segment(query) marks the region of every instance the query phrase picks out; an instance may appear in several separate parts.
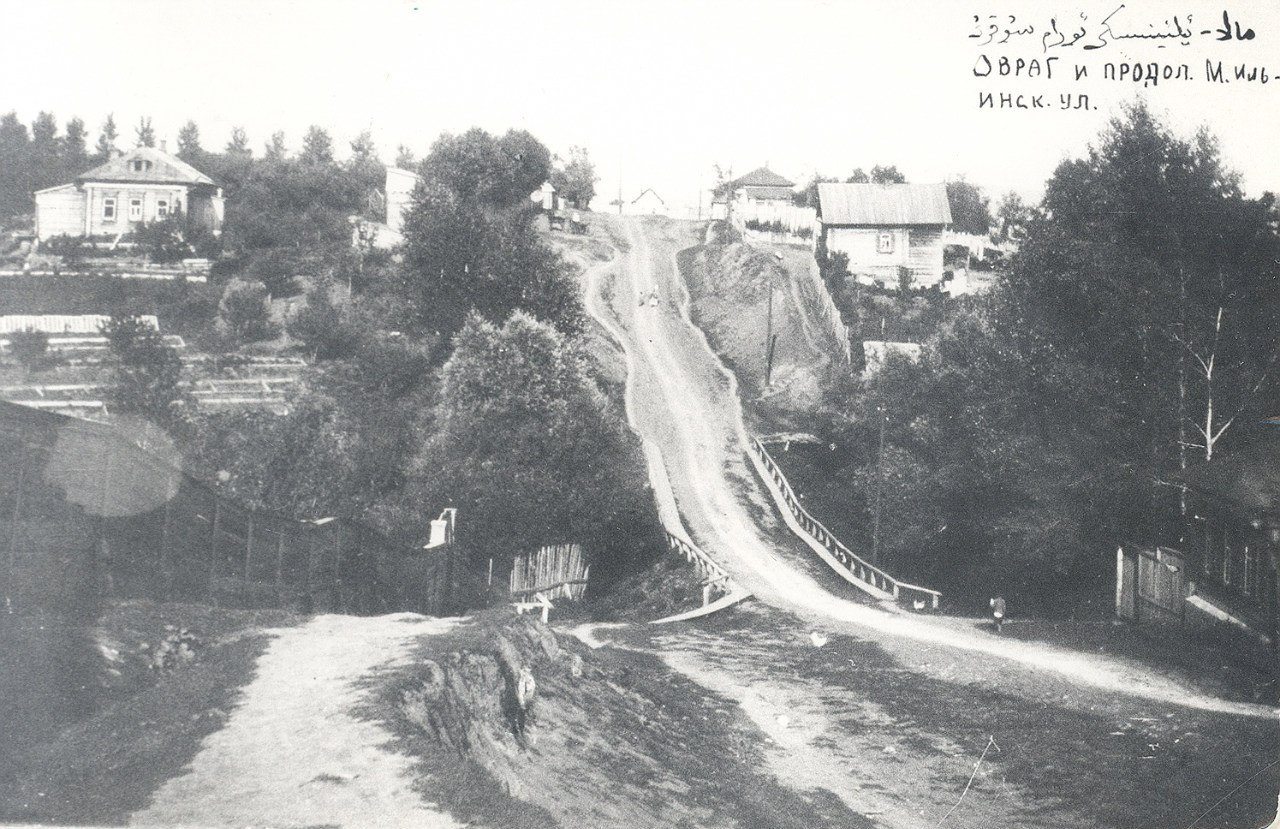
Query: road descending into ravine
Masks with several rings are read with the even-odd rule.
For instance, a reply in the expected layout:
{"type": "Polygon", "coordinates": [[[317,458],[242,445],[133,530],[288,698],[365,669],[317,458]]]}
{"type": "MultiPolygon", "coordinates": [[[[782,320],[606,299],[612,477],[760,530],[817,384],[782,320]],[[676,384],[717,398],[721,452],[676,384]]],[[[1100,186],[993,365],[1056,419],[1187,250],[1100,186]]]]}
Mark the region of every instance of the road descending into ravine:
{"type": "Polygon", "coordinates": [[[869,632],[972,652],[979,667],[984,656],[997,657],[1026,669],[1054,674],[1069,682],[1188,708],[1280,720],[1280,712],[1270,707],[1213,698],[1130,663],[1100,655],[1074,652],[1039,643],[1017,641],[911,614],[891,614],[858,599],[856,590],[814,572],[811,553],[786,531],[767,492],[755,477],[745,453],[746,435],[736,381],[711,350],[704,335],[688,317],[688,295],[675,261],[678,251],[700,242],[701,225],[656,219],[616,218],[625,248],[618,258],[611,302],[598,294],[598,273],[588,288],[588,309],[623,337],[629,360],[628,412],[640,434],[660,446],[681,512],[695,539],[762,601],[829,625],[847,625],[864,635],[869,632]],[[660,301],[656,306],[640,300],[656,291],[660,301]]]}

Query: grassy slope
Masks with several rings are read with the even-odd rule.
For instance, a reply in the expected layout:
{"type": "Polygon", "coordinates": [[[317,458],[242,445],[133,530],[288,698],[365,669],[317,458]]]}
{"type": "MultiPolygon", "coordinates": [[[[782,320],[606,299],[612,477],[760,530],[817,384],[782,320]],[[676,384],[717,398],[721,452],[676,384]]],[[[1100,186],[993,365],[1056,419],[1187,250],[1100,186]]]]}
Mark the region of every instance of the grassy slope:
{"type": "MultiPolygon", "coordinates": [[[[241,688],[253,678],[253,665],[270,638],[261,629],[296,623],[297,617],[283,611],[249,611],[125,601],[108,609],[93,634],[98,643],[121,654],[86,676],[101,679],[97,710],[19,755],[14,775],[0,783],[0,821],[123,823],[131,812],[145,806],[152,792],[165,780],[180,773],[198,749],[201,739],[221,727],[241,688]],[[157,643],[165,634],[165,625],[188,627],[205,641],[196,663],[159,678],[150,673],[137,649],[142,642],[157,643]]],[[[41,716],[37,708],[29,715],[41,716]]]]}

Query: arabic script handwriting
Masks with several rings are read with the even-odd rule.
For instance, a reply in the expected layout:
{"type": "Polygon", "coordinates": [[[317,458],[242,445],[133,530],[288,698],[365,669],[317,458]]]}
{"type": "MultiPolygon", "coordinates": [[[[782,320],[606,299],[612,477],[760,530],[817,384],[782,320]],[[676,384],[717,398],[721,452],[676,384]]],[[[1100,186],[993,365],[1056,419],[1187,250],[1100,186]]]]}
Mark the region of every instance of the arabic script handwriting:
{"type": "Polygon", "coordinates": [[[1197,39],[1211,38],[1215,41],[1249,41],[1256,38],[1255,30],[1233,18],[1228,10],[1223,10],[1220,24],[1206,29],[1196,24],[1194,14],[1174,15],[1159,22],[1136,23],[1127,19],[1123,3],[1105,16],[1092,21],[1087,12],[1080,12],[1078,22],[1064,23],[1061,29],[1057,18],[1050,18],[1047,25],[1021,22],[1016,15],[973,15],[974,29],[967,37],[978,41],[978,46],[1033,42],[1037,39],[1044,53],[1054,48],[1079,47],[1084,50],[1097,50],[1117,41],[1148,41],[1161,48],[1171,45],[1187,46],[1197,39]]]}

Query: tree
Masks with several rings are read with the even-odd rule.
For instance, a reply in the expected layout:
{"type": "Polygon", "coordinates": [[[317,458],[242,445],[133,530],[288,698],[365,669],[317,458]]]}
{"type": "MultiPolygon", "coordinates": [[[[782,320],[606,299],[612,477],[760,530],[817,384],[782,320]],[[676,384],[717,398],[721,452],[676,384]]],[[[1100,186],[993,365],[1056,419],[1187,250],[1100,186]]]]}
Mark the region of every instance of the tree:
{"type": "Polygon", "coordinates": [[[226,155],[243,158],[249,158],[252,154],[252,150],[249,145],[247,134],[243,127],[236,126],[232,130],[226,148],[226,155]]]}
{"type": "Polygon", "coordinates": [[[0,118],[0,218],[29,213],[31,209],[30,144],[27,128],[18,118],[15,112],[9,112],[0,118]]]}
{"type": "Polygon", "coordinates": [[[464,202],[497,208],[508,208],[527,203],[528,196],[550,177],[550,151],[526,131],[510,131],[500,139],[477,127],[457,136],[443,133],[436,141],[422,165],[422,173],[436,185],[451,191],[464,202]]]}
{"type": "Polygon", "coordinates": [[[474,310],[486,319],[498,323],[520,308],[570,334],[580,330],[584,320],[579,290],[564,260],[541,241],[525,212],[485,210],[428,178],[417,186],[404,219],[405,267],[399,291],[414,311],[420,327],[447,339],[460,328],[467,315],[474,310]]]}
{"type": "Polygon", "coordinates": [[[544,544],[579,541],[597,556],[614,545],[618,526],[644,497],[637,472],[628,462],[629,434],[589,375],[583,356],[555,329],[518,312],[499,327],[472,315],[459,333],[453,353],[442,369],[435,418],[436,431],[415,465],[414,492],[422,503],[454,502],[468,515],[468,536],[478,557],[508,558],[544,544]]]}
{"type": "Polygon", "coordinates": [[[271,161],[283,161],[287,156],[287,149],[285,141],[285,134],[281,131],[277,131],[272,134],[269,142],[265,147],[264,154],[264,158],[271,161]]]}
{"type": "Polygon", "coordinates": [[[951,211],[953,228],[958,232],[984,236],[990,231],[991,219],[988,207],[988,201],[980,188],[960,178],[946,183],[946,190],[951,211]]]}
{"type": "Polygon", "coordinates": [[[204,158],[204,151],[201,145],[198,125],[192,120],[188,120],[180,129],[177,136],[177,154],[179,158],[197,167],[201,166],[204,158]]]}
{"type": "Polygon", "coordinates": [[[175,350],[166,344],[161,334],[147,321],[136,315],[112,315],[103,326],[102,333],[107,338],[113,379],[108,398],[114,412],[136,414],[171,432],[181,428],[186,420],[185,404],[187,399],[180,387],[182,363],[175,350]]]}
{"type": "Polygon", "coordinates": [[[29,159],[32,191],[41,189],[60,182],[63,174],[61,157],[62,147],[58,135],[58,126],[55,116],[51,113],[41,111],[32,124],[30,154],[29,159]]]}
{"type": "Polygon", "coordinates": [[[845,183],[870,183],[871,179],[865,171],[860,166],[853,171],[849,177],[845,179],[845,183]]]}
{"type": "Polygon", "coordinates": [[[9,349],[12,356],[23,366],[24,372],[28,375],[37,369],[44,361],[48,352],[49,337],[45,332],[32,329],[27,329],[13,332],[9,336],[9,349]]]}
{"type": "Polygon", "coordinates": [[[357,320],[352,319],[348,308],[339,307],[333,300],[331,286],[323,283],[308,293],[306,305],[289,320],[287,328],[289,334],[303,342],[311,353],[313,361],[326,361],[348,358],[355,354],[361,342],[362,328],[357,320]]]}
{"type": "Polygon", "coordinates": [[[313,165],[333,163],[334,159],[332,139],[328,132],[318,126],[312,125],[304,136],[301,153],[298,158],[305,164],[313,165]]]}
{"type": "Polygon", "coordinates": [[[1027,226],[1031,220],[1031,211],[1016,192],[1010,191],[1002,197],[997,207],[996,218],[1001,236],[1005,239],[1021,239],[1027,226]]]}
{"type": "Polygon", "coordinates": [[[156,137],[151,118],[145,117],[140,117],[138,125],[135,128],[136,146],[141,147],[154,147],[156,142],[156,137]]]}
{"type": "Polygon", "coordinates": [[[837,182],[838,178],[816,175],[805,187],[793,194],[793,203],[799,206],[808,207],[818,210],[820,206],[818,192],[819,184],[824,183],[832,183],[837,182]]]}
{"type": "Polygon", "coordinates": [[[116,143],[119,137],[113,114],[109,114],[103,123],[95,147],[96,162],[101,163],[107,161],[114,155],[117,149],[116,143]]]}
{"type": "Polygon", "coordinates": [[[553,171],[551,181],[559,195],[577,207],[584,208],[588,207],[595,194],[595,185],[599,178],[585,148],[576,146],[570,148],[568,160],[553,171]]]}
{"type": "Polygon", "coordinates": [[[219,326],[238,342],[245,343],[272,339],[279,335],[279,327],[272,318],[268,290],[263,283],[233,279],[228,284],[219,305],[219,326]]]}
{"type": "Polygon", "coordinates": [[[395,161],[395,165],[397,168],[411,171],[416,169],[417,161],[414,153],[407,145],[401,144],[397,146],[397,153],[395,161]]]}
{"type": "Polygon", "coordinates": [[[871,169],[870,177],[871,183],[881,184],[906,183],[906,178],[894,165],[884,166],[877,165],[871,169]]]}
{"type": "Polygon", "coordinates": [[[87,131],[83,120],[77,117],[66,122],[64,133],[62,152],[64,177],[71,178],[85,171],[89,163],[89,157],[87,149],[87,131]]]}

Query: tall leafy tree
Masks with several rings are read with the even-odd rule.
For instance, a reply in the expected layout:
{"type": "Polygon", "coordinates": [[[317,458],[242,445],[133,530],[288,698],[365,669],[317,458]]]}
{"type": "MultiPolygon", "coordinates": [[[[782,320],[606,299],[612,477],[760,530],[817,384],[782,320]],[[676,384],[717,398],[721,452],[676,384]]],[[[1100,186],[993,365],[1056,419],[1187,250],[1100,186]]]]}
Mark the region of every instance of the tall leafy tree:
{"type": "Polygon", "coordinates": [[[413,151],[406,145],[402,144],[397,146],[397,153],[394,165],[398,168],[413,171],[417,166],[417,160],[413,151]]]}
{"type": "Polygon", "coordinates": [[[977,235],[985,235],[989,232],[992,221],[989,210],[989,202],[980,188],[960,178],[946,183],[946,190],[951,211],[953,226],[959,232],[977,235]]]}
{"type": "Polygon", "coordinates": [[[30,166],[31,186],[33,190],[42,189],[57,183],[62,179],[61,143],[58,136],[58,126],[55,116],[51,113],[41,111],[31,126],[31,152],[29,162],[30,166]]]}
{"type": "Polygon", "coordinates": [[[523,309],[567,332],[577,332],[582,326],[582,308],[577,286],[562,258],[546,246],[531,225],[527,212],[516,210],[502,211],[482,208],[429,178],[419,183],[405,217],[405,265],[400,290],[415,311],[420,327],[447,338],[458,330],[469,313],[475,311],[489,321],[502,322],[513,310],[523,309]]]}
{"type": "Polygon", "coordinates": [[[113,377],[109,400],[113,412],[137,415],[172,432],[181,430],[187,422],[188,410],[186,396],[180,386],[182,363],[175,350],[164,342],[162,335],[149,323],[136,315],[112,315],[101,331],[107,339],[113,377]]]}
{"type": "Polygon", "coordinates": [[[312,125],[304,135],[301,152],[299,158],[304,164],[328,164],[334,162],[333,140],[329,133],[319,126],[312,125]]]}
{"type": "Polygon", "coordinates": [[[190,164],[201,167],[205,154],[201,145],[199,128],[194,120],[188,120],[180,129],[177,136],[177,153],[178,157],[190,164]]]}
{"type": "Polygon", "coordinates": [[[535,138],[525,131],[512,130],[499,139],[477,126],[460,135],[444,134],[438,138],[422,165],[423,174],[440,186],[450,190],[465,202],[496,208],[504,208],[523,204],[531,193],[550,177],[550,151],[535,138]]]}
{"type": "Polygon", "coordinates": [[[252,152],[246,132],[243,127],[237,126],[232,129],[225,151],[227,155],[243,158],[251,156],[252,152]]]}
{"type": "Polygon", "coordinates": [[[116,152],[119,135],[113,114],[108,114],[100,129],[98,139],[95,146],[95,161],[101,163],[109,159],[116,152]]]}
{"type": "Polygon", "coordinates": [[[30,172],[31,142],[26,125],[21,122],[14,111],[0,117],[0,218],[27,213],[31,210],[31,179],[30,172]]]}
{"type": "Polygon", "coordinates": [[[285,141],[285,134],[281,131],[276,131],[271,136],[270,140],[266,145],[264,149],[264,158],[271,161],[279,161],[284,160],[287,156],[287,147],[285,141]]]}
{"type": "Polygon", "coordinates": [[[63,178],[69,180],[87,169],[90,160],[87,148],[87,130],[83,120],[77,117],[66,122],[65,126],[62,151],[63,178]]]}
{"type": "Polygon", "coordinates": [[[154,147],[156,143],[156,135],[150,117],[144,116],[139,119],[138,125],[135,128],[136,146],[141,147],[154,147]]]}
{"type": "Polygon", "coordinates": [[[629,434],[593,381],[583,358],[556,329],[518,312],[499,326],[473,315],[460,330],[452,356],[443,366],[434,417],[436,432],[416,464],[416,490],[428,504],[448,497],[464,511],[473,548],[480,556],[509,557],[548,543],[581,542],[597,557],[612,547],[619,524],[642,498],[638,477],[627,462],[629,434]]]}
{"type": "Polygon", "coordinates": [[[588,207],[595,194],[595,186],[599,179],[586,148],[574,146],[570,149],[568,159],[553,171],[551,181],[559,195],[579,207],[588,207]]]}

